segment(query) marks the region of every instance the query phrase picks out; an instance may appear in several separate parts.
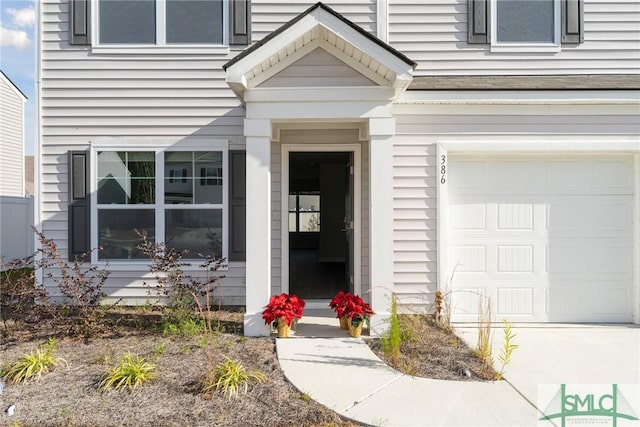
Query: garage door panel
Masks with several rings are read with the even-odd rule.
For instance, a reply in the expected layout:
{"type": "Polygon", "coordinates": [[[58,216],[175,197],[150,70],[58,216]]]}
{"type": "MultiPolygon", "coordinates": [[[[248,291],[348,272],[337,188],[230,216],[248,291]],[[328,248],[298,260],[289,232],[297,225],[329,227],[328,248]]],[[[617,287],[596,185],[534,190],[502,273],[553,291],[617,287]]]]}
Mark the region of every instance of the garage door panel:
{"type": "Polygon", "coordinates": [[[499,203],[497,209],[497,228],[501,230],[533,230],[534,226],[534,205],[531,203],[499,203]]]}
{"type": "Polygon", "coordinates": [[[632,174],[632,163],[630,159],[620,160],[599,160],[594,162],[593,169],[593,178],[592,187],[596,194],[600,193],[609,194],[632,194],[633,187],[632,174]]]}
{"type": "Polygon", "coordinates": [[[609,282],[608,284],[603,282],[595,285],[593,290],[596,303],[594,309],[594,314],[603,316],[610,315],[624,316],[631,309],[630,304],[632,300],[632,295],[628,286],[623,283],[619,284],[609,282]]]}
{"type": "Polygon", "coordinates": [[[525,315],[530,316],[534,314],[534,287],[520,287],[518,288],[498,288],[496,296],[497,300],[496,313],[498,317],[510,315],[525,315]]]}
{"type": "Polygon", "coordinates": [[[458,162],[458,155],[449,154],[449,170],[452,177],[448,188],[449,210],[449,271],[456,271],[452,282],[454,303],[461,305],[454,315],[454,320],[477,321],[478,290],[492,298],[495,315],[508,317],[515,321],[630,321],[632,317],[631,301],[633,276],[632,239],[633,224],[632,165],[631,156],[613,155],[609,157],[568,155],[536,156],[465,155],[458,162]],[[467,166],[473,168],[465,173],[458,170],[467,166]]]}
{"type": "Polygon", "coordinates": [[[486,230],[486,206],[482,203],[475,203],[464,203],[452,205],[451,226],[453,230],[486,230]]]}

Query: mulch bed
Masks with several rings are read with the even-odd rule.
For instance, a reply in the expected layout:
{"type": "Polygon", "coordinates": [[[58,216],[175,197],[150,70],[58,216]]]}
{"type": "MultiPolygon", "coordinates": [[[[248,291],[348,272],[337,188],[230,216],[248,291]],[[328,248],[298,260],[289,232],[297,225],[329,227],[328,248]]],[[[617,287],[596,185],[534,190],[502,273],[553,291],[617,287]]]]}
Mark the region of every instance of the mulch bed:
{"type": "Polygon", "coordinates": [[[431,315],[399,315],[400,327],[403,338],[400,350],[401,354],[399,362],[395,363],[384,354],[379,338],[368,340],[370,348],[382,359],[395,368],[409,375],[427,378],[446,380],[465,381],[479,381],[493,380],[495,376],[495,371],[479,360],[473,350],[469,348],[463,340],[456,336],[454,332],[437,326],[431,315]]]}

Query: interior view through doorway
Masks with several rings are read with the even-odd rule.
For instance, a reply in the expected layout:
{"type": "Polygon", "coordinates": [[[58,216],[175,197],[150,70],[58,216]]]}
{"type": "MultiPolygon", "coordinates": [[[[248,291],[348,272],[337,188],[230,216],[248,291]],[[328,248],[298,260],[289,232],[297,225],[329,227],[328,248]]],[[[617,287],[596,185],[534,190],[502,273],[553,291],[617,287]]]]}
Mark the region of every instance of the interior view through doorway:
{"type": "Polygon", "coordinates": [[[339,291],[353,291],[353,253],[354,249],[353,222],[354,209],[353,198],[353,152],[290,152],[289,157],[289,201],[288,205],[289,227],[289,292],[299,296],[306,300],[326,300],[331,298],[339,291]]]}

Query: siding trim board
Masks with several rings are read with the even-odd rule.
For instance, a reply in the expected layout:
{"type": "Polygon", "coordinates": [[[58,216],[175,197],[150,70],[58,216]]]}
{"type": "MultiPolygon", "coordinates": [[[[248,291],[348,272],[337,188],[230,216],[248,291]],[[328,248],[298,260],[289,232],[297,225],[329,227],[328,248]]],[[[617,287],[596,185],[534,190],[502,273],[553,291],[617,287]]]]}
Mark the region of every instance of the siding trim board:
{"type": "Polygon", "coordinates": [[[589,74],[587,75],[565,75],[543,76],[526,75],[520,76],[493,75],[481,76],[415,76],[408,90],[640,90],[640,75],[626,74],[607,75],[589,74]]]}

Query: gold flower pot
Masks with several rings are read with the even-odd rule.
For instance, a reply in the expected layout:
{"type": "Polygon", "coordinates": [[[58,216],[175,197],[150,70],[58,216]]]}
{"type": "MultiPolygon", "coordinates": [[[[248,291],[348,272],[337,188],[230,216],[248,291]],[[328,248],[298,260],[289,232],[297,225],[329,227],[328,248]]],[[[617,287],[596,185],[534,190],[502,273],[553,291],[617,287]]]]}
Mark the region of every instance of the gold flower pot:
{"type": "Polygon", "coordinates": [[[287,324],[286,319],[280,316],[277,320],[277,337],[280,338],[285,338],[289,337],[291,327],[287,324]]]}
{"type": "Polygon", "coordinates": [[[353,326],[352,322],[348,320],[348,325],[349,333],[351,337],[360,337],[361,335],[364,323],[362,320],[357,326],[353,326]]]}
{"type": "Polygon", "coordinates": [[[348,330],[349,328],[349,318],[346,316],[342,316],[339,320],[340,324],[340,328],[343,330],[348,330]]]}

